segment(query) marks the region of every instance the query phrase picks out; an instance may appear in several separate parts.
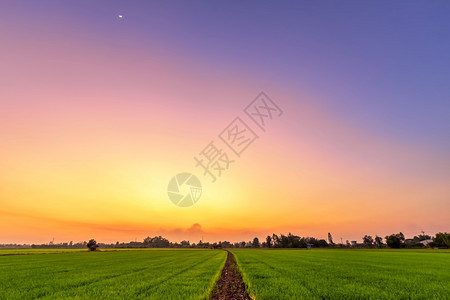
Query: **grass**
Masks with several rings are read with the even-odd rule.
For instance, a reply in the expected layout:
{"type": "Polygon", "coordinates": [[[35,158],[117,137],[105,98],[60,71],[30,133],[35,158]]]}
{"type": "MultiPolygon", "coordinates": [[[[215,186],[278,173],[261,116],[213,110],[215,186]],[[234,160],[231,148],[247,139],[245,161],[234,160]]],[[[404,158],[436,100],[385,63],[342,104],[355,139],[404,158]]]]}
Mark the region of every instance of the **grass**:
{"type": "MultiPolygon", "coordinates": [[[[58,248],[44,249],[23,248],[21,249],[0,249],[0,256],[7,255],[20,255],[43,254],[69,253],[81,252],[83,253],[88,252],[88,248],[70,249],[63,249],[65,248],[57,249],[58,248]]],[[[194,249],[184,248],[179,248],[175,249],[171,248],[102,248],[97,252],[124,251],[172,251],[176,250],[179,251],[188,250],[192,251],[194,249]]]]}
{"type": "MultiPolygon", "coordinates": [[[[59,298],[91,298],[120,299],[139,298],[162,299],[207,299],[219,276],[226,259],[226,251],[183,249],[107,249],[93,253],[83,249],[8,249],[0,251],[0,299],[59,298]]],[[[450,294],[450,250],[323,250],[319,249],[297,250],[232,249],[250,293],[258,299],[343,299],[425,299],[447,299],[450,294]]]]}
{"type": "Polygon", "coordinates": [[[278,250],[248,249],[234,249],[230,250],[235,256],[251,295],[259,299],[301,299],[305,298],[348,299],[390,299],[394,298],[403,299],[448,299],[450,292],[450,251],[402,250],[323,250],[316,249],[306,250],[278,250]]]}
{"type": "Polygon", "coordinates": [[[0,249],[0,256],[7,255],[21,255],[40,254],[46,254],[61,253],[86,252],[86,249],[0,249]]]}
{"type": "Polygon", "coordinates": [[[219,275],[226,258],[226,251],[200,250],[173,250],[109,251],[95,252],[67,250],[60,253],[53,251],[26,250],[8,251],[12,254],[31,254],[29,255],[0,255],[0,299],[47,298],[99,298],[112,299],[139,298],[162,299],[204,299],[208,297],[219,275]],[[51,255],[36,255],[49,253],[56,253],[51,255]]]}

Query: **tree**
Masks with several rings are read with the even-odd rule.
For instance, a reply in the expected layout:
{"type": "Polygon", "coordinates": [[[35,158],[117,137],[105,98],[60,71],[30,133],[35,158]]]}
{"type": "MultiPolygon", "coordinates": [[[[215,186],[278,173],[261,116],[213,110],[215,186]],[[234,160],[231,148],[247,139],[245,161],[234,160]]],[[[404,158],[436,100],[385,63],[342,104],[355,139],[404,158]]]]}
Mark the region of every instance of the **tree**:
{"type": "Polygon", "coordinates": [[[313,238],[309,238],[303,237],[304,238],[300,238],[298,242],[298,247],[301,248],[307,248],[308,244],[313,244],[315,248],[316,247],[319,247],[319,244],[317,239],[313,238]]]}
{"type": "Polygon", "coordinates": [[[269,236],[267,236],[266,239],[266,246],[269,248],[271,248],[272,244],[272,238],[269,236]]]}
{"type": "Polygon", "coordinates": [[[435,243],[437,247],[442,247],[449,248],[450,246],[450,233],[444,232],[446,233],[437,233],[435,238],[434,239],[434,243],[435,243]]]}
{"type": "Polygon", "coordinates": [[[375,240],[375,245],[379,248],[381,248],[383,244],[382,238],[376,235],[375,240]]]}
{"type": "Polygon", "coordinates": [[[386,236],[385,238],[386,240],[386,244],[391,248],[399,248],[403,246],[404,246],[405,237],[404,236],[401,232],[397,234],[391,234],[390,236],[386,236]]]}
{"type": "Polygon", "coordinates": [[[327,242],[325,241],[327,240],[321,239],[319,240],[318,241],[318,247],[324,248],[329,246],[327,242]]]}
{"type": "Polygon", "coordinates": [[[288,248],[300,248],[300,242],[301,238],[298,236],[294,235],[290,233],[289,233],[287,237],[288,241],[288,248]]]}
{"type": "Polygon", "coordinates": [[[289,240],[288,236],[286,236],[282,234],[281,234],[278,240],[278,246],[281,248],[288,248],[289,246],[289,240]]]}
{"type": "Polygon", "coordinates": [[[94,251],[99,247],[95,239],[91,239],[86,245],[87,247],[90,251],[94,251]]]}
{"type": "Polygon", "coordinates": [[[423,235],[419,235],[418,238],[419,241],[430,240],[432,239],[432,237],[428,235],[422,234],[423,235]]]}
{"type": "Polygon", "coordinates": [[[258,238],[256,236],[253,240],[252,245],[252,247],[257,248],[261,247],[260,246],[260,243],[258,238]]]}
{"type": "Polygon", "coordinates": [[[190,247],[190,242],[185,240],[184,240],[180,242],[180,246],[184,248],[186,248],[190,247]]]}
{"type": "Polygon", "coordinates": [[[222,247],[225,248],[231,248],[232,246],[233,245],[229,242],[227,241],[223,241],[225,242],[222,242],[222,247]]]}
{"type": "Polygon", "coordinates": [[[367,247],[372,247],[373,243],[373,239],[372,236],[368,235],[365,235],[363,238],[363,244],[367,247]]]}
{"type": "Polygon", "coordinates": [[[280,248],[280,240],[278,236],[274,233],[273,233],[272,237],[273,247],[276,248],[280,248]]]}
{"type": "Polygon", "coordinates": [[[329,231],[328,236],[328,240],[330,245],[334,245],[333,239],[331,234],[329,231]]]}
{"type": "Polygon", "coordinates": [[[156,236],[154,237],[148,237],[143,240],[143,243],[144,247],[153,248],[167,248],[170,246],[170,242],[168,240],[161,236],[156,236]]]}

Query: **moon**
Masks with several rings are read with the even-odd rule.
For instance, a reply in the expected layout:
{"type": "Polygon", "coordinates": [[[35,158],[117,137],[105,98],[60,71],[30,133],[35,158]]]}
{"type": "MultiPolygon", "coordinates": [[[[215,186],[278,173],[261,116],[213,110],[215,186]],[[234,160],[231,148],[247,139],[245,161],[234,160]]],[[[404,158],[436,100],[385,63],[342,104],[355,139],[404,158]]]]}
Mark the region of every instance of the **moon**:
{"type": "Polygon", "coordinates": [[[119,14],[118,17],[120,19],[124,18],[123,17],[123,15],[119,14]]]}

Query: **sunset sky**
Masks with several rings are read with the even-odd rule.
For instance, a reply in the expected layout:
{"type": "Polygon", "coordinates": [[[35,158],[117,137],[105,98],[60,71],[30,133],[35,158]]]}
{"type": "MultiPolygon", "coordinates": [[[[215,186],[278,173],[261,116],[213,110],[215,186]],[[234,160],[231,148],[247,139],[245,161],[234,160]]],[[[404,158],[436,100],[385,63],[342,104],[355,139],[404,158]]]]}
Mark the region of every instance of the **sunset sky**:
{"type": "Polygon", "coordinates": [[[336,240],[360,240],[366,234],[383,236],[401,231],[408,237],[424,231],[428,234],[450,230],[450,3],[446,1],[176,1],[25,1],[5,0],[0,6],[0,243],[37,243],[79,241],[95,238],[100,242],[141,240],[147,236],[162,235],[172,240],[239,241],[274,233],[288,233],[325,238],[330,231],[336,240]],[[194,206],[182,208],[172,204],[167,193],[167,186],[173,175],[189,171],[200,179],[203,189],[201,198],[194,206]],[[213,183],[196,164],[194,159],[212,140],[236,161],[213,183]],[[259,137],[239,157],[235,156],[217,137],[235,117],[240,117],[259,137]],[[271,120],[264,133],[242,111],[262,90],[284,111],[282,115],[271,120]]]}

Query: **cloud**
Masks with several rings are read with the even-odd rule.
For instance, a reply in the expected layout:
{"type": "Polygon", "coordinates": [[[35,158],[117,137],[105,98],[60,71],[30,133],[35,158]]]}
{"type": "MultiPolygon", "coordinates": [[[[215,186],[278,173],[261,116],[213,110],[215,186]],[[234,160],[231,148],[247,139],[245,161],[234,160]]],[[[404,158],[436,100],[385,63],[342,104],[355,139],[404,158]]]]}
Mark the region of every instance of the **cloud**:
{"type": "Polygon", "coordinates": [[[177,240],[186,239],[191,240],[202,239],[203,236],[208,234],[208,232],[205,232],[202,228],[202,227],[199,223],[195,223],[190,226],[191,227],[185,228],[179,228],[181,227],[169,229],[165,228],[159,228],[158,233],[159,234],[164,236],[170,239],[177,240]]]}
{"type": "Polygon", "coordinates": [[[202,231],[202,226],[200,224],[196,223],[194,224],[185,231],[188,233],[193,234],[200,233],[204,233],[203,229],[202,231]]]}

